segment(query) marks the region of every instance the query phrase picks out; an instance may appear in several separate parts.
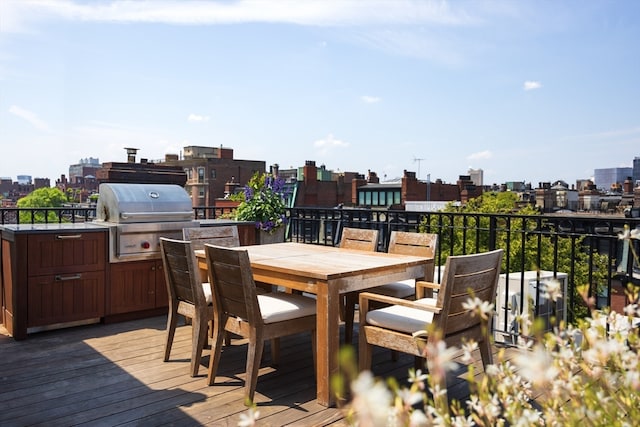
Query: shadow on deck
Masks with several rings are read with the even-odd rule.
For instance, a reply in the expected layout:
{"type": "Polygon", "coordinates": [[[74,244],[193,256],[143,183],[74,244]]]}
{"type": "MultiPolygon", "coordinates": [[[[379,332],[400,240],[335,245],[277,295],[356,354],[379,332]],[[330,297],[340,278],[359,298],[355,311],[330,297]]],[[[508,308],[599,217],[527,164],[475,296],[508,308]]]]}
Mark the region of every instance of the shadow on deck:
{"type": "MultiPolygon", "coordinates": [[[[205,350],[199,376],[193,378],[188,375],[191,340],[190,326],[181,326],[177,329],[170,362],[163,363],[166,316],[161,316],[115,324],[86,326],[34,334],[24,341],[14,341],[0,325],[0,403],[0,425],[123,425],[237,425],[241,413],[246,411],[243,401],[244,373],[246,353],[245,340],[236,339],[223,350],[219,375],[214,386],[206,386],[206,369],[209,359],[209,351],[205,350]]],[[[310,341],[306,334],[281,339],[281,364],[276,368],[269,366],[269,350],[265,348],[265,359],[260,370],[255,400],[260,412],[259,425],[347,425],[339,408],[325,408],[316,403],[314,375],[310,341]]],[[[413,356],[401,355],[398,361],[392,362],[389,350],[378,349],[374,354],[373,369],[375,376],[395,376],[401,384],[406,381],[408,371],[413,365],[413,356]]],[[[468,389],[463,378],[467,371],[463,365],[448,386],[450,397],[463,401],[468,395],[468,389]]]]}

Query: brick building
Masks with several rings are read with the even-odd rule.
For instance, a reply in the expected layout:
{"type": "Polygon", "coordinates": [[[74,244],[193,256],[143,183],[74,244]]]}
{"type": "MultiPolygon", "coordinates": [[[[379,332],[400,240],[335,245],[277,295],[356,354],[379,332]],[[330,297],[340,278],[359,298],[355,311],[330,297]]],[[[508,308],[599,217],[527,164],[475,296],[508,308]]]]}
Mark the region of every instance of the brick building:
{"type": "Polygon", "coordinates": [[[167,155],[160,165],[176,167],[180,167],[186,175],[185,188],[192,198],[194,207],[214,206],[216,199],[223,199],[231,189],[243,187],[256,172],[263,173],[266,169],[265,161],[239,160],[233,158],[233,149],[220,147],[186,146],[183,150],[183,157],[181,158],[177,155],[167,155]]]}
{"type": "Polygon", "coordinates": [[[405,171],[400,181],[380,183],[376,174],[370,172],[367,180],[357,180],[352,184],[354,197],[353,202],[355,206],[362,207],[404,209],[406,202],[425,201],[459,201],[464,204],[470,199],[480,196],[483,191],[482,187],[476,186],[468,175],[461,175],[455,184],[446,184],[439,179],[434,182],[417,180],[415,172],[405,171]]]}

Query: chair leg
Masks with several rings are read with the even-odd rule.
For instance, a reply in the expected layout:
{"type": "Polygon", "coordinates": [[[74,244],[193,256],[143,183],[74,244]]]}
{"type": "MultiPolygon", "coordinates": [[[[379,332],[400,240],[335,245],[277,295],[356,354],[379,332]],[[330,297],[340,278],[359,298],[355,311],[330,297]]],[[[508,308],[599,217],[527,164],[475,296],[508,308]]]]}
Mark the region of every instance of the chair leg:
{"type": "Polygon", "coordinates": [[[279,363],[280,351],[280,338],[274,338],[270,340],[271,358],[272,366],[276,367],[279,363]]]}
{"type": "Polygon", "coordinates": [[[478,343],[479,349],[481,354],[481,358],[485,369],[487,365],[493,364],[493,356],[491,348],[491,344],[489,339],[485,339],[478,343]]]}
{"type": "Polygon", "coordinates": [[[167,362],[169,359],[173,341],[174,339],[178,316],[177,311],[177,307],[170,307],[168,312],[167,329],[167,337],[165,345],[164,361],[167,362]]]}
{"type": "Polygon", "coordinates": [[[371,370],[372,356],[372,348],[373,346],[366,341],[366,334],[364,328],[361,328],[359,334],[359,371],[367,370],[371,370]]]}
{"type": "Polygon", "coordinates": [[[214,337],[212,341],[212,345],[210,357],[209,364],[207,379],[207,385],[211,386],[214,384],[217,371],[219,366],[220,356],[222,348],[222,343],[226,333],[222,325],[227,322],[216,319],[214,322],[214,331],[215,329],[214,337]]]}
{"type": "Polygon", "coordinates": [[[208,327],[209,323],[203,314],[199,314],[193,319],[192,330],[192,345],[191,368],[191,376],[194,377],[198,375],[202,352],[207,341],[208,327]]]}
{"type": "Polygon", "coordinates": [[[354,320],[355,314],[355,306],[358,300],[358,292],[352,292],[347,294],[344,298],[344,311],[345,333],[345,343],[350,344],[352,343],[353,339],[354,320]]]}
{"type": "Polygon", "coordinates": [[[249,341],[248,348],[246,367],[245,401],[245,404],[250,404],[253,400],[254,395],[256,388],[260,363],[264,347],[264,340],[261,335],[259,336],[252,334],[249,341]]]}

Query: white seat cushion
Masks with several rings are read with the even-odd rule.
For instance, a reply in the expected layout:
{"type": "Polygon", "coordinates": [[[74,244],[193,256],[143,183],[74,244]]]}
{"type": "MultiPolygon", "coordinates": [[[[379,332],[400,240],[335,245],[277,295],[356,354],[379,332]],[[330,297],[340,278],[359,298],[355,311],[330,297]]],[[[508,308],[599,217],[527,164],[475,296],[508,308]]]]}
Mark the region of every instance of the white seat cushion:
{"type": "Polygon", "coordinates": [[[212,298],[211,287],[208,282],[203,282],[202,285],[206,302],[208,303],[206,304],[212,304],[212,298]]]}
{"type": "Polygon", "coordinates": [[[316,301],[312,298],[297,294],[292,294],[281,292],[270,292],[272,293],[259,294],[257,297],[263,319],[265,324],[278,322],[316,314],[316,301]]]}
{"type": "Polygon", "coordinates": [[[413,279],[406,280],[383,285],[367,290],[367,292],[371,292],[403,299],[411,296],[415,294],[415,280],[413,279]]]}
{"type": "MultiPolygon", "coordinates": [[[[423,330],[432,322],[434,313],[429,311],[397,305],[393,305],[384,308],[373,310],[367,313],[366,318],[366,323],[368,324],[406,333],[411,333],[423,330]]],[[[436,306],[436,299],[432,298],[425,298],[414,301],[417,303],[433,306],[436,306]]]]}

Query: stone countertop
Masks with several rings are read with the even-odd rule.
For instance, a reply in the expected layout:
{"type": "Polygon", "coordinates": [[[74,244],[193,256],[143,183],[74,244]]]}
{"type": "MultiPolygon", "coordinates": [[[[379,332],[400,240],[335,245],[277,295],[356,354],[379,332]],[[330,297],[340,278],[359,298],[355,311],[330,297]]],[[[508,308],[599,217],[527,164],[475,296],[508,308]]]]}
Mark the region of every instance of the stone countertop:
{"type": "Polygon", "coordinates": [[[108,227],[105,225],[88,222],[84,222],[80,223],[52,223],[44,224],[46,223],[28,224],[10,224],[0,225],[0,231],[14,233],[42,233],[74,231],[92,232],[107,231],[108,227]]]}

